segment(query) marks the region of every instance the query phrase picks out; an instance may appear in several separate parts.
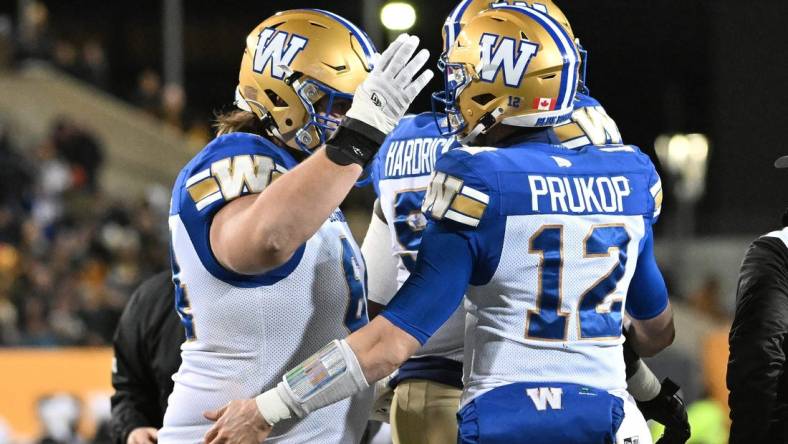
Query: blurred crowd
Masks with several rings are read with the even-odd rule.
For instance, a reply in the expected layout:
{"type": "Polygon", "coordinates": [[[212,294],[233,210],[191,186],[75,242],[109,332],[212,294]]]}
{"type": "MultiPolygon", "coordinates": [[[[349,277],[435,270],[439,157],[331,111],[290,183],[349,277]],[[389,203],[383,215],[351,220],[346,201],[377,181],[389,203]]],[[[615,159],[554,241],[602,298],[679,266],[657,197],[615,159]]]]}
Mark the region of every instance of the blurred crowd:
{"type": "MultiPolygon", "coordinates": [[[[12,146],[13,139],[0,118],[0,244],[0,346],[106,345],[110,343],[117,320],[131,291],[142,280],[154,272],[167,268],[166,198],[160,195],[122,201],[109,199],[98,185],[103,158],[101,140],[66,117],[53,124],[46,139],[23,146],[12,146]]],[[[207,120],[200,122],[188,118],[187,98],[181,85],[163,84],[157,70],[148,68],[139,73],[135,90],[119,91],[112,84],[111,67],[102,38],[95,36],[65,36],[58,33],[44,2],[34,0],[22,3],[18,23],[0,15],[0,67],[42,63],[55,67],[73,77],[105,91],[117,94],[151,116],[182,132],[193,140],[206,141],[211,136],[207,120]]]]}
{"type": "MultiPolygon", "coordinates": [[[[46,5],[39,1],[28,1],[25,6],[17,26],[13,26],[9,18],[0,17],[0,42],[4,36],[9,43],[7,62],[21,65],[41,62],[52,65],[71,76],[117,96],[135,105],[153,117],[180,131],[193,142],[200,144],[207,143],[211,136],[209,119],[205,114],[189,108],[186,93],[182,85],[163,82],[158,71],[151,67],[144,68],[137,75],[136,86],[132,89],[123,89],[113,84],[112,67],[102,37],[95,35],[72,37],[61,35],[54,31],[46,5]]],[[[0,65],[3,65],[3,51],[0,44],[0,65]]]]}
{"type": "Polygon", "coordinates": [[[93,135],[66,119],[54,124],[49,136],[31,149],[19,150],[12,148],[9,135],[0,122],[0,188],[0,346],[17,346],[106,345],[110,343],[117,320],[130,293],[140,281],[154,272],[167,267],[166,226],[166,200],[144,199],[137,201],[114,201],[106,197],[96,185],[102,161],[101,143],[93,135]]]}

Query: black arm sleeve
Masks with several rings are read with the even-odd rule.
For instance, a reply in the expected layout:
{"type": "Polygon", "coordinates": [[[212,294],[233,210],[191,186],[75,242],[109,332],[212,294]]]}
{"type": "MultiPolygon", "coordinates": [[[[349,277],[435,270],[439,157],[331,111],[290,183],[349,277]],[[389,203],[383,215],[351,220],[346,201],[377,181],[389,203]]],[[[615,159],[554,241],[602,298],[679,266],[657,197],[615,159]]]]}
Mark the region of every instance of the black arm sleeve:
{"type": "Polygon", "coordinates": [[[727,384],[730,391],[729,400],[731,421],[732,419],[730,443],[767,442],[766,437],[775,416],[775,408],[778,401],[780,380],[783,374],[785,361],[785,342],[788,331],[788,283],[786,276],[787,255],[785,246],[779,239],[764,237],[754,242],[748,251],[742,264],[738,289],[736,314],[730,333],[730,356],[728,365],[727,384]]]}
{"type": "MultiPolygon", "coordinates": [[[[111,398],[112,416],[110,424],[113,444],[125,444],[129,433],[134,429],[140,427],[160,428],[163,413],[160,406],[160,394],[158,384],[150,366],[154,357],[149,356],[149,339],[152,333],[151,328],[147,323],[151,318],[151,304],[146,301],[152,295],[163,298],[168,297],[171,293],[166,290],[172,286],[168,272],[163,272],[144,282],[133,294],[122,315],[113,340],[114,358],[112,384],[115,391],[111,398]]],[[[174,311],[171,301],[168,306],[174,311]]]]}

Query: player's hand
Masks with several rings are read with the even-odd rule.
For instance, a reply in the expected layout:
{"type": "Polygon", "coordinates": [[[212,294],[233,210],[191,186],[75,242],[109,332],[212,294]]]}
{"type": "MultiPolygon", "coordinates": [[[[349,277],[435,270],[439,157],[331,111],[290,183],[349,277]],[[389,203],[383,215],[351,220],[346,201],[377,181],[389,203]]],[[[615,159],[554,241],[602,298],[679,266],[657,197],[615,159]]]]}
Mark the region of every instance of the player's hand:
{"type": "Polygon", "coordinates": [[[423,49],[416,54],[419,43],[419,37],[402,34],[380,55],[376,57],[373,70],[355,92],[351,108],[347,113],[347,117],[359,120],[378,129],[385,134],[390,133],[404,115],[415,98],[433,77],[434,73],[429,68],[414,79],[417,73],[423,68],[429,57],[429,50],[423,49]]]}
{"type": "Polygon", "coordinates": [[[157,441],[157,429],[150,427],[139,427],[132,430],[129,434],[127,438],[126,444],[155,444],[157,441]]]}
{"type": "Polygon", "coordinates": [[[665,428],[663,435],[657,442],[657,444],[683,444],[691,437],[691,432],[685,404],[680,393],[680,387],[667,377],[662,381],[662,387],[659,394],[653,400],[637,403],[639,408],[647,420],[651,419],[663,425],[665,428]]]}
{"type": "Polygon", "coordinates": [[[214,426],[205,434],[204,444],[257,444],[263,442],[271,432],[272,428],[261,415],[254,399],[236,400],[229,403],[220,409],[206,412],[204,414],[205,418],[215,422],[214,426]]]}

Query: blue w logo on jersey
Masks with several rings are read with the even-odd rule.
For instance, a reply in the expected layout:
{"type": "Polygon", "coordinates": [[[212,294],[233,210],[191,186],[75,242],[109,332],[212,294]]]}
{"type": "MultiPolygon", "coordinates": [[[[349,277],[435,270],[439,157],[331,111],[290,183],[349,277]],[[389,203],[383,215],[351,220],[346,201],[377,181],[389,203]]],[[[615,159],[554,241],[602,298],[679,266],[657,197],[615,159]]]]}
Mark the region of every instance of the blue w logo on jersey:
{"type": "Polygon", "coordinates": [[[263,73],[270,61],[271,69],[271,76],[277,79],[283,79],[285,72],[284,67],[289,67],[292,63],[299,52],[303,50],[308,42],[307,38],[270,28],[266,28],[260,33],[256,50],[253,62],[253,70],[258,73],[263,73]]]}
{"type": "Polygon", "coordinates": [[[493,34],[484,33],[481,38],[480,43],[482,50],[480,79],[491,83],[496,80],[499,72],[503,70],[504,84],[509,87],[519,87],[530,61],[538,53],[538,45],[526,40],[520,40],[519,45],[514,39],[493,34]]]}

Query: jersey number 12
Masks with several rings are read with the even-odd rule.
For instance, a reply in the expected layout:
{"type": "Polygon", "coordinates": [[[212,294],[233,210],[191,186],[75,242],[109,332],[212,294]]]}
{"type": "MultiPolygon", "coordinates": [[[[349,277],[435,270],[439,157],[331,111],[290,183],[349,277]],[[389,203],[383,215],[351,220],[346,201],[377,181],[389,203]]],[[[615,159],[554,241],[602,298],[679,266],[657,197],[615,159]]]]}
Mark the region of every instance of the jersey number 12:
{"type": "MultiPolygon", "coordinates": [[[[583,241],[583,259],[608,257],[614,252],[619,256],[613,267],[580,296],[577,304],[578,330],[578,339],[611,339],[620,337],[622,325],[622,303],[621,299],[606,301],[607,297],[613,293],[626,272],[627,248],[631,237],[622,224],[594,225],[583,241]]],[[[525,336],[531,339],[563,341],[567,339],[569,313],[561,311],[562,299],[563,251],[563,225],[544,225],[532,236],[529,243],[529,253],[540,255],[537,300],[537,308],[528,312],[526,319],[525,336]]]]}

